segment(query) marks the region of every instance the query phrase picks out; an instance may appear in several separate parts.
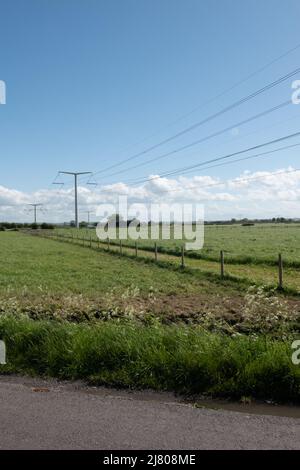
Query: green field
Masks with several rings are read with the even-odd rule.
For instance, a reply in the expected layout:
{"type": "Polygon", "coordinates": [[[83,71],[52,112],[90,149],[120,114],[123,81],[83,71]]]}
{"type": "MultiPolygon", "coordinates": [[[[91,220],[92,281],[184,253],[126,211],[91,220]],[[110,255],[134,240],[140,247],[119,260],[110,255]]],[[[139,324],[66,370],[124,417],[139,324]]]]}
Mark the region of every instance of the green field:
{"type": "Polygon", "coordinates": [[[165,269],[153,263],[138,262],[134,259],[116,256],[111,253],[93,250],[89,248],[14,232],[0,232],[0,261],[2,267],[0,271],[0,297],[5,298],[16,298],[21,304],[36,305],[42,310],[47,311],[47,305],[57,302],[64,307],[68,301],[71,308],[86,310],[91,309],[101,309],[132,304],[140,310],[146,309],[161,313],[185,312],[196,312],[211,308],[220,309],[226,299],[235,299],[234,302],[239,302],[242,292],[239,286],[229,282],[219,283],[202,273],[183,272],[178,268],[165,269]],[[218,291],[214,299],[211,294],[217,287],[218,291]]]}
{"type": "MultiPolygon", "coordinates": [[[[121,257],[118,246],[111,246],[109,253],[106,246],[87,240],[65,238],[49,239],[38,235],[53,236],[52,230],[48,233],[32,231],[36,236],[15,232],[0,232],[0,259],[2,268],[0,272],[0,296],[4,299],[16,298],[23,305],[36,305],[38,310],[44,312],[63,309],[80,311],[129,310],[150,312],[168,317],[195,318],[200,314],[211,312],[222,317],[239,316],[239,311],[248,288],[253,285],[276,285],[277,270],[272,266],[254,265],[230,265],[230,276],[220,280],[219,263],[205,260],[187,260],[188,267],[182,269],[178,257],[160,253],[156,263],[152,252],[139,250],[139,256],[136,260],[134,250],[125,247],[121,257]]],[[[285,272],[285,282],[291,287],[300,288],[300,272],[293,268],[288,268],[285,272]]],[[[300,308],[297,292],[288,290],[282,294],[287,296],[292,308],[298,312],[300,308]]],[[[65,234],[70,235],[71,231],[66,230],[65,234]]]]}
{"type": "Polygon", "coordinates": [[[201,393],[238,398],[248,395],[255,397],[299,401],[300,376],[298,367],[291,363],[291,343],[299,335],[300,302],[296,296],[253,287],[249,290],[250,283],[237,278],[220,279],[220,275],[197,269],[182,269],[168,254],[165,261],[155,262],[150,251],[136,259],[129,249],[122,257],[115,246],[110,253],[96,243],[82,242],[78,240],[47,238],[51,234],[34,231],[24,232],[0,232],[0,338],[5,340],[8,353],[8,366],[0,366],[0,373],[28,373],[71,379],[82,378],[92,383],[128,387],[144,387],[190,393],[201,393]]]}
{"type": "MultiPolygon", "coordinates": [[[[249,283],[260,283],[273,286],[278,285],[278,253],[282,254],[284,266],[284,286],[296,293],[300,293],[300,224],[258,224],[254,226],[226,225],[210,225],[205,227],[205,244],[203,250],[196,252],[187,252],[185,258],[185,263],[187,267],[216,275],[220,274],[220,249],[224,250],[225,256],[225,274],[241,279],[245,279],[249,283]]],[[[179,265],[182,241],[176,240],[159,240],[157,243],[159,260],[179,265]]],[[[96,246],[97,238],[95,230],[91,229],[66,229],[55,229],[53,232],[65,237],[72,236],[75,242],[79,236],[78,242],[88,246],[90,238],[94,241],[93,246],[96,246]]],[[[139,255],[148,258],[153,258],[154,240],[138,240],[139,255]]],[[[130,240],[122,240],[123,253],[134,254],[134,242],[130,240]]],[[[119,241],[110,240],[110,249],[119,250],[119,241]]]]}
{"type": "MultiPolygon", "coordinates": [[[[278,253],[282,253],[284,259],[287,264],[296,267],[300,267],[300,224],[293,223],[289,224],[279,223],[277,224],[257,224],[253,226],[244,226],[236,224],[232,225],[206,225],[205,230],[204,245],[203,249],[189,254],[192,256],[199,256],[204,259],[213,260],[218,260],[220,255],[220,250],[224,251],[228,263],[252,263],[273,264],[277,262],[278,253]]],[[[174,240],[173,235],[173,230],[171,230],[170,240],[157,240],[158,248],[162,251],[168,252],[171,254],[179,254],[181,249],[182,244],[182,240],[174,240]]],[[[96,235],[95,230],[77,229],[71,229],[74,235],[78,233],[80,236],[85,235],[87,238],[91,236],[96,239],[96,235]]],[[[153,249],[154,241],[150,240],[138,240],[139,248],[149,248],[153,249]]],[[[127,239],[124,243],[133,246],[134,242],[127,239]]],[[[59,233],[65,233],[67,229],[55,229],[59,233]]]]}
{"type": "Polygon", "coordinates": [[[229,225],[218,226],[218,225],[205,226],[205,233],[204,256],[219,257],[219,250],[224,250],[227,257],[237,261],[241,260],[245,258],[251,262],[273,262],[277,260],[278,253],[282,253],[283,257],[287,263],[300,263],[300,224],[257,224],[253,226],[229,225]]]}

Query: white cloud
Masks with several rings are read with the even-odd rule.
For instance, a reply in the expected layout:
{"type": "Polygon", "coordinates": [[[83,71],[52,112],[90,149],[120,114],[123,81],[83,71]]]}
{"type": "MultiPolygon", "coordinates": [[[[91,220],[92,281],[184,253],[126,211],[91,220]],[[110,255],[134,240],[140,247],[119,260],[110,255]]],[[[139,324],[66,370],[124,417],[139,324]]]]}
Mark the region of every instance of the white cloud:
{"type": "MultiPolygon", "coordinates": [[[[78,187],[80,220],[87,219],[86,211],[91,210],[96,213],[97,206],[104,203],[115,203],[119,194],[128,196],[129,203],[140,202],[148,203],[153,202],[182,202],[201,203],[205,204],[206,219],[224,219],[234,217],[271,217],[280,215],[287,217],[299,217],[300,183],[300,172],[294,172],[292,167],[278,169],[276,172],[261,171],[252,173],[247,171],[230,181],[208,175],[182,176],[175,178],[160,178],[155,175],[149,175],[150,181],[134,186],[130,186],[122,182],[113,184],[94,187],[82,186],[78,187]]],[[[38,215],[40,221],[45,220],[62,222],[74,219],[74,194],[72,188],[52,189],[42,189],[32,193],[23,192],[18,190],[0,186],[0,220],[31,221],[33,217],[27,205],[31,202],[43,203],[44,214],[41,210],[38,215]]]]}

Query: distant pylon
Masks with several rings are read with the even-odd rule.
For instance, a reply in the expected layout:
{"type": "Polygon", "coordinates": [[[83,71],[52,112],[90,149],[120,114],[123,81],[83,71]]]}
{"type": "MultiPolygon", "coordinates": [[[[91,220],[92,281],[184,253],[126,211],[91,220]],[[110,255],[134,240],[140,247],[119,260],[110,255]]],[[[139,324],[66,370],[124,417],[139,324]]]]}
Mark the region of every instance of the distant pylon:
{"type": "Polygon", "coordinates": [[[44,204],[40,203],[31,203],[27,205],[33,206],[34,214],[34,222],[36,225],[37,221],[37,208],[38,206],[42,206],[44,204]]]}
{"type": "Polygon", "coordinates": [[[75,224],[76,228],[79,228],[78,211],[78,204],[77,185],[77,177],[80,175],[88,174],[92,174],[92,172],[73,172],[63,171],[59,171],[59,174],[69,174],[74,176],[74,180],[75,196],[75,224]]]}

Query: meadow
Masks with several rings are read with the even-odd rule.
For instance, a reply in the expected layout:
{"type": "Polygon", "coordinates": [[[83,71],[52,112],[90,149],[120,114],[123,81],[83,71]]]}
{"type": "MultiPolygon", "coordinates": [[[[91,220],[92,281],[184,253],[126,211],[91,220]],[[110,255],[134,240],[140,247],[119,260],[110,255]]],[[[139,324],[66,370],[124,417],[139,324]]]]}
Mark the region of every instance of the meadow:
{"type": "Polygon", "coordinates": [[[125,387],[173,390],[188,394],[204,394],[237,398],[247,396],[284,401],[291,400],[296,402],[300,400],[300,368],[291,362],[291,343],[299,335],[300,302],[296,293],[280,292],[238,279],[220,276],[206,271],[180,267],[169,260],[155,262],[153,256],[136,258],[133,253],[120,253],[86,241],[84,245],[77,240],[46,238],[50,233],[6,231],[0,233],[0,339],[4,339],[7,346],[8,364],[0,367],[0,373],[27,373],[70,379],[81,378],[91,383],[125,387]]]}
{"type": "MultiPolygon", "coordinates": [[[[276,287],[279,279],[278,266],[278,254],[282,255],[284,270],[284,288],[296,294],[300,293],[300,224],[281,224],[258,224],[253,226],[229,225],[205,225],[205,235],[204,246],[202,250],[185,252],[185,266],[191,269],[205,272],[209,275],[219,276],[220,270],[220,251],[223,250],[225,262],[225,275],[249,284],[260,283],[276,287]]],[[[171,232],[171,240],[157,240],[158,260],[176,265],[180,264],[182,241],[172,239],[173,232],[171,232]]],[[[89,245],[91,239],[94,247],[98,241],[95,229],[56,228],[53,232],[62,237],[73,237],[73,240],[89,245]]],[[[138,240],[137,243],[139,256],[153,260],[155,240],[138,240]]],[[[135,254],[135,242],[129,239],[122,241],[122,254],[135,254]]],[[[110,240],[110,250],[119,251],[119,240],[110,240]]],[[[105,247],[105,241],[101,244],[105,247]]]]}
{"type": "MultiPolygon", "coordinates": [[[[227,263],[264,264],[276,264],[278,255],[281,252],[287,266],[296,267],[300,267],[300,224],[296,223],[258,223],[252,226],[244,226],[240,224],[216,225],[205,225],[204,244],[203,249],[194,251],[186,254],[192,257],[214,261],[219,259],[221,249],[225,254],[227,263]]],[[[157,240],[158,249],[162,252],[179,255],[183,241],[174,239],[174,229],[171,228],[169,240],[157,240]]],[[[89,237],[97,238],[94,230],[77,229],[70,229],[75,234],[85,235],[89,237]]],[[[139,240],[138,243],[141,249],[153,249],[154,241],[150,239],[148,240],[139,240]]],[[[129,246],[134,246],[133,240],[126,240],[123,243],[129,246]]],[[[57,233],[64,233],[66,228],[56,228],[57,233]]]]}
{"type": "Polygon", "coordinates": [[[211,278],[204,273],[184,271],[168,262],[164,268],[159,264],[140,259],[138,263],[134,257],[120,257],[117,252],[108,253],[104,250],[90,249],[89,245],[82,246],[15,232],[0,232],[0,260],[2,267],[0,271],[0,297],[3,302],[16,302],[22,310],[42,313],[56,311],[73,311],[87,315],[89,311],[98,312],[109,310],[121,311],[133,309],[169,316],[190,316],[206,310],[223,311],[233,311],[233,306],[241,301],[243,293],[240,285],[229,282],[220,283],[218,278],[211,278]],[[216,295],[212,299],[211,292],[217,289],[216,295]]]}
{"type": "MultiPolygon", "coordinates": [[[[137,286],[141,294],[146,294],[150,291],[163,295],[182,294],[194,294],[200,290],[204,293],[210,293],[214,282],[200,275],[198,280],[188,272],[183,273],[178,270],[165,270],[156,265],[144,263],[137,263],[134,259],[122,258],[103,251],[89,251],[87,243],[84,247],[68,243],[63,243],[17,232],[0,232],[0,262],[2,267],[0,271],[0,294],[8,290],[18,295],[22,292],[34,295],[48,292],[57,294],[82,294],[88,297],[97,297],[114,288],[118,288],[122,291],[131,286],[137,286]]],[[[230,286],[227,291],[231,292],[230,286]]]]}

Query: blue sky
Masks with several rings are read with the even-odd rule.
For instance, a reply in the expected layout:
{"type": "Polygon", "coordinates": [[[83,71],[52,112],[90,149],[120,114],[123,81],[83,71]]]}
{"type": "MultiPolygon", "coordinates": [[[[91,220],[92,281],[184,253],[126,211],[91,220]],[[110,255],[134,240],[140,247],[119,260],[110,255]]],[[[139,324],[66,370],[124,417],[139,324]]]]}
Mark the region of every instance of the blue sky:
{"type": "MultiPolygon", "coordinates": [[[[1,186],[30,194],[50,187],[58,170],[101,170],[174,134],[300,66],[300,48],[218,99],[179,120],[182,116],[300,43],[299,24],[300,5],[298,0],[221,0],[25,0],[2,0],[0,4],[1,23],[0,36],[0,79],[7,83],[7,104],[0,107],[0,124],[1,186]]],[[[109,176],[110,170],[101,174],[101,184],[116,183],[171,170],[177,167],[192,164],[297,131],[300,123],[300,107],[291,104],[286,108],[189,150],[116,176],[109,176]]],[[[130,165],[139,163],[214,132],[289,99],[292,79],[272,90],[176,140],[134,160],[130,165]]],[[[238,176],[245,171],[274,171],[288,166],[299,167],[299,150],[293,149],[264,158],[209,170],[208,175],[214,178],[229,178],[238,176]]],[[[128,168],[127,164],[114,171],[128,168]]]]}

